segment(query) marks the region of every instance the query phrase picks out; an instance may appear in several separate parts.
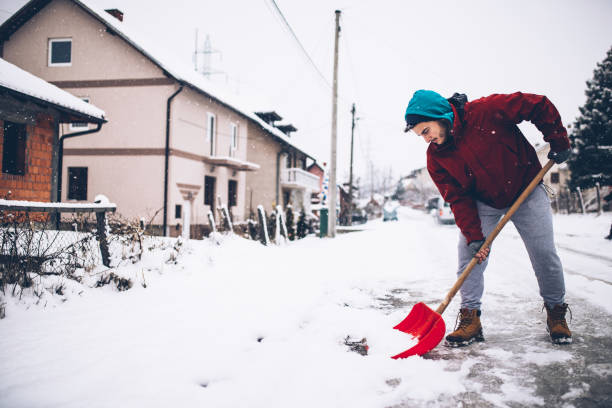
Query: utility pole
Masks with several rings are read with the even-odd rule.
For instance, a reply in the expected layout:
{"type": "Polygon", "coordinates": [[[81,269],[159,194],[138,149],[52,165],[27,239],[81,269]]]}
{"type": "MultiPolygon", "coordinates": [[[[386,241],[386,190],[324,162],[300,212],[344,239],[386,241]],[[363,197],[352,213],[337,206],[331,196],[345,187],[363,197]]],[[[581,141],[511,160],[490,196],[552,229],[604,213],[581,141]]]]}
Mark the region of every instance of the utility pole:
{"type": "Polygon", "coordinates": [[[348,221],[348,225],[352,225],[353,191],[353,153],[354,139],[355,117],[355,104],[353,103],[351,111],[352,115],[351,140],[350,163],[349,188],[349,208],[348,221]]]}
{"type": "Polygon", "coordinates": [[[332,117],[330,171],[329,193],[330,193],[328,228],[328,237],[334,238],[336,234],[336,214],[337,192],[336,170],[337,148],[337,124],[338,72],[338,52],[340,28],[339,22],[341,11],[336,9],[335,14],[335,40],[333,78],[332,105],[332,117]]]}

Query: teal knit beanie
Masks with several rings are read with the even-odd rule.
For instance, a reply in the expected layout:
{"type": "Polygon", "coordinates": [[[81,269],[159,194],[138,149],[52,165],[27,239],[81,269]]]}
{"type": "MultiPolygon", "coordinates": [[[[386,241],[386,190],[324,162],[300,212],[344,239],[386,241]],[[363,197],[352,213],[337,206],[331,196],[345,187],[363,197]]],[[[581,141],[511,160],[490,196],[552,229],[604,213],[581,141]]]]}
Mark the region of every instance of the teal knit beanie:
{"type": "Polygon", "coordinates": [[[452,128],[454,116],[452,108],[449,102],[439,94],[433,91],[427,90],[417,90],[409,102],[405,115],[406,125],[407,123],[406,132],[419,123],[431,120],[444,119],[448,120],[452,128]]]}

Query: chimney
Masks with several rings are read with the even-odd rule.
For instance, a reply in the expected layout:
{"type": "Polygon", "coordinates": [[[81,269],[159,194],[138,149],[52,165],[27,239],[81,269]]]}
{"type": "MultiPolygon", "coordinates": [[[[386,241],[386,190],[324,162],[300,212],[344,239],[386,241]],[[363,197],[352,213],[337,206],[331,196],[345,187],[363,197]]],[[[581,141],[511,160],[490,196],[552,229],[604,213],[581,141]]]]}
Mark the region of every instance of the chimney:
{"type": "Polygon", "coordinates": [[[117,19],[122,22],[123,20],[123,12],[118,9],[106,9],[105,11],[117,19]]]}

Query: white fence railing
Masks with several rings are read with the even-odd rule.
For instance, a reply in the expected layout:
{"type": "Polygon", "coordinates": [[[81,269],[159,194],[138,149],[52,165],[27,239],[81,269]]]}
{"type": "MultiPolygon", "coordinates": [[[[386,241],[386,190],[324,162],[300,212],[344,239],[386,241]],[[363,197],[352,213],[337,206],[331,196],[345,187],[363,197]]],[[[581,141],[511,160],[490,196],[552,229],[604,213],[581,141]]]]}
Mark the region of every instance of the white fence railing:
{"type": "Polygon", "coordinates": [[[319,182],[319,177],[302,169],[298,168],[288,168],[282,170],[281,177],[281,183],[285,185],[290,187],[307,189],[313,191],[318,191],[320,187],[319,182]]]}

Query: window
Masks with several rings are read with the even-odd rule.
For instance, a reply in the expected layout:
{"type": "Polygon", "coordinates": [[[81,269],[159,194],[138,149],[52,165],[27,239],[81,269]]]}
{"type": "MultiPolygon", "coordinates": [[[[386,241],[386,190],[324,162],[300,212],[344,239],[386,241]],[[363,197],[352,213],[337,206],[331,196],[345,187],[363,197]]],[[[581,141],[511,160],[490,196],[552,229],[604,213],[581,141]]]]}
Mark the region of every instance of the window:
{"type": "MultiPolygon", "coordinates": [[[[87,130],[89,126],[90,125],[86,122],[75,122],[70,124],[70,129],[73,130],[87,130]]],[[[91,100],[87,97],[81,97],[81,99],[85,102],[89,103],[90,101],[91,100]]]]}
{"type": "Polygon", "coordinates": [[[209,154],[214,157],[215,151],[215,145],[216,125],[215,116],[212,114],[208,114],[207,138],[207,140],[208,144],[209,142],[210,148],[209,154]]]}
{"type": "Polygon", "coordinates": [[[237,125],[232,123],[231,126],[231,133],[230,152],[230,156],[234,156],[236,151],[238,147],[238,129],[237,125]]]}
{"type": "Polygon", "coordinates": [[[557,172],[552,172],[551,175],[550,179],[551,183],[556,184],[560,183],[559,182],[559,173],[557,172]]]}
{"type": "Polygon", "coordinates": [[[72,61],[71,58],[71,51],[72,39],[68,38],[60,38],[56,39],[49,39],[49,45],[48,66],[70,66],[72,61]]]}
{"type": "Polygon", "coordinates": [[[2,172],[4,173],[16,175],[25,175],[26,159],[26,144],[27,140],[26,125],[14,123],[8,121],[4,121],[3,131],[4,130],[3,150],[2,161],[2,172]]]}
{"type": "Polygon", "coordinates": [[[87,200],[87,183],[88,167],[68,167],[68,200],[87,200]]]}
{"type": "Polygon", "coordinates": [[[182,216],[182,205],[175,205],[175,219],[180,219],[182,216]]]}
{"type": "Polygon", "coordinates": [[[211,207],[214,205],[215,189],[216,178],[208,176],[205,176],[205,181],[204,204],[206,205],[210,205],[211,207]]]}
{"type": "Polygon", "coordinates": [[[228,207],[232,207],[237,205],[237,181],[235,180],[229,180],[228,183],[228,207]]]}

